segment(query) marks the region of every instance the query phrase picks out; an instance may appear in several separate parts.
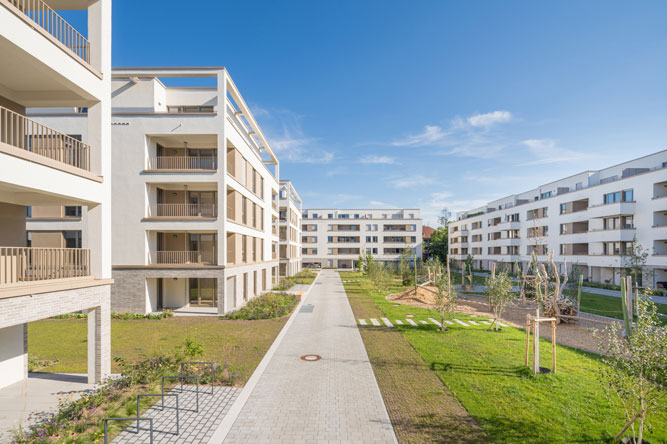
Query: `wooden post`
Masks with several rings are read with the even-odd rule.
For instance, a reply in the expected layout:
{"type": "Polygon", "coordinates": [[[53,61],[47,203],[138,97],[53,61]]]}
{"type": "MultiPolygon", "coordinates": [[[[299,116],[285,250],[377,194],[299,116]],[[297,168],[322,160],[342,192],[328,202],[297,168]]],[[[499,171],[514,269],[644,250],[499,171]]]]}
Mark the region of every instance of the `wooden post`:
{"type": "Polygon", "coordinates": [[[529,363],[530,342],[530,338],[531,322],[528,314],[526,317],[526,332],[525,353],[525,366],[528,367],[529,363]]]}
{"type": "Polygon", "coordinates": [[[552,371],[555,375],[557,366],[556,363],[556,321],[551,321],[552,333],[552,371]]]}
{"type": "Polygon", "coordinates": [[[540,318],[540,311],[538,305],[536,319],[533,323],[533,374],[539,374],[540,350],[539,344],[540,334],[540,323],[536,320],[540,318]]]}

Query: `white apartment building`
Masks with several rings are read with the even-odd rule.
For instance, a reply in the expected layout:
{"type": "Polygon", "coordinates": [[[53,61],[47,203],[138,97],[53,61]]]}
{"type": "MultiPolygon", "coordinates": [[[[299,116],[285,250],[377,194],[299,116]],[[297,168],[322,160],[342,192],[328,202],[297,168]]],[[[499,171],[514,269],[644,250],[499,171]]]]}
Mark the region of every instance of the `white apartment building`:
{"type": "Polygon", "coordinates": [[[575,264],[582,268],[589,280],[619,284],[619,271],[625,264],[623,257],[635,237],[640,245],[650,253],[646,264],[655,270],[654,282],[643,282],[655,288],[656,283],[667,281],[667,150],[603,169],[587,171],[514,195],[490,202],[486,206],[458,213],[455,221],[449,225],[450,235],[449,251],[453,259],[462,260],[469,254],[474,257],[476,267],[488,269],[492,262],[506,262],[513,268],[516,261],[523,267],[531,260],[531,253],[535,250],[539,260],[544,260],[550,251],[554,251],[555,260],[562,266],[566,259],[568,266],[575,264]]]}
{"type": "Polygon", "coordinates": [[[321,267],[352,268],[359,255],[371,254],[375,259],[385,263],[398,263],[405,252],[416,254],[417,259],[422,257],[422,222],[419,209],[307,209],[303,211],[302,228],[302,254],[304,267],[321,267]]]}
{"type": "Polygon", "coordinates": [[[0,0],[0,144],[0,389],[27,377],[28,322],[77,311],[88,312],[88,382],[98,382],[110,373],[110,314],[111,260],[111,215],[110,208],[111,176],[111,0],[0,0]],[[86,207],[90,238],[85,248],[75,244],[46,247],[27,246],[26,216],[29,207],[42,205],[86,207]],[[65,133],[26,117],[26,108],[54,108],[86,108],[79,125],[86,131],[65,133]],[[87,15],[87,36],[66,22],[57,11],[80,10],[87,15]]]}
{"type": "MultiPolygon", "coordinates": [[[[121,312],[147,313],[168,309],[222,314],[240,308],[251,298],[271,288],[278,281],[278,161],[261,130],[225,68],[114,68],[112,83],[112,106],[113,182],[112,199],[113,277],[115,281],[111,294],[111,310],[121,312]],[[207,83],[201,86],[179,86],[185,81],[207,83]]],[[[51,115],[42,113],[35,117],[68,133],[80,134],[85,113],[51,115]]],[[[86,232],[86,211],[79,220],[66,227],[61,223],[51,223],[51,233],[65,233],[65,241],[74,237],[66,232],[79,229],[84,247],[91,237],[86,232]]],[[[28,225],[33,242],[47,238],[42,231],[49,222],[36,218],[36,212],[35,208],[28,225]]]]}
{"type": "Polygon", "coordinates": [[[282,277],[295,275],[301,271],[301,231],[302,209],[302,201],[290,180],[281,180],[279,194],[279,257],[280,261],[279,275],[282,277]]]}

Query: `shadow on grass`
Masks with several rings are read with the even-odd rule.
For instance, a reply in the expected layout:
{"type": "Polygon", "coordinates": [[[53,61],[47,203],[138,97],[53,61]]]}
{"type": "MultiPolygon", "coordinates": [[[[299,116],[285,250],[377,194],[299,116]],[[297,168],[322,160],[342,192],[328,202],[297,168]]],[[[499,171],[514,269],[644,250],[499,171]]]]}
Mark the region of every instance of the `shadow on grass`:
{"type": "Polygon", "coordinates": [[[515,377],[529,377],[530,373],[529,369],[523,366],[505,366],[483,365],[466,365],[443,362],[432,362],[430,365],[431,370],[436,371],[453,371],[459,373],[486,375],[495,375],[515,377]]]}

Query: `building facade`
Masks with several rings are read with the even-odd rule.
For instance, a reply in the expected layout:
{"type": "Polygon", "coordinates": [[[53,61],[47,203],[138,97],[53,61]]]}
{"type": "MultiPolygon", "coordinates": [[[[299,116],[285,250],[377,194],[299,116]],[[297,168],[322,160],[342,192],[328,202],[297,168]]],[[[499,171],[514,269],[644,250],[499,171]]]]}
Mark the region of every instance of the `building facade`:
{"type": "Polygon", "coordinates": [[[667,281],[667,150],[603,169],[585,172],[543,185],[537,188],[488,203],[486,206],[458,213],[455,221],[449,224],[450,254],[453,259],[463,260],[470,254],[475,258],[475,267],[488,269],[492,262],[504,262],[513,269],[517,262],[521,268],[528,264],[534,250],[539,260],[544,260],[551,251],[560,267],[567,261],[568,266],[577,265],[588,279],[595,282],[619,284],[619,271],[624,267],[634,239],[648,254],[646,265],[654,270],[653,282],[642,282],[655,288],[657,283],[667,281]]]}
{"type": "Polygon", "coordinates": [[[302,267],[301,252],[301,235],[302,201],[290,180],[281,180],[279,194],[279,257],[280,261],[279,274],[281,277],[292,276],[300,272],[302,267]]]}
{"type": "MultiPolygon", "coordinates": [[[[278,250],[278,161],[246,104],[225,68],[119,68],[113,70],[112,132],[113,220],[111,233],[114,241],[111,310],[121,312],[146,313],[169,309],[224,313],[235,310],[277,283],[279,261],[274,252],[278,250]],[[207,82],[208,86],[184,87],[166,85],[178,83],[184,79],[193,82],[207,82]]],[[[80,133],[82,115],[66,114],[43,114],[34,117],[71,133],[80,133]]],[[[48,222],[31,220],[28,225],[33,242],[46,236],[39,232],[48,222]]],[[[92,236],[85,235],[87,214],[84,210],[80,219],[68,227],[75,232],[77,222],[81,228],[83,246],[92,236]]],[[[66,232],[61,224],[51,223],[51,232],[66,232]]]]}
{"type": "Polygon", "coordinates": [[[398,263],[404,253],[415,254],[418,259],[422,257],[422,222],[419,209],[307,209],[303,211],[302,228],[302,254],[304,267],[320,267],[353,268],[359,255],[371,254],[375,259],[385,263],[398,263]]]}
{"type": "Polygon", "coordinates": [[[0,0],[0,73],[0,376],[0,388],[21,380],[27,376],[27,324],[33,321],[76,311],[88,312],[88,382],[99,382],[110,373],[110,298],[111,276],[111,166],[111,0],[54,0],[18,1],[0,0]],[[85,248],[75,242],[44,242],[44,247],[31,246],[26,226],[26,218],[31,206],[86,207],[90,237],[85,248]],[[67,133],[25,116],[27,108],[58,108],[87,109],[80,123],[85,132],[67,133]],[[87,15],[87,35],[76,29],[58,14],[58,10],[78,10],[87,15]]]}

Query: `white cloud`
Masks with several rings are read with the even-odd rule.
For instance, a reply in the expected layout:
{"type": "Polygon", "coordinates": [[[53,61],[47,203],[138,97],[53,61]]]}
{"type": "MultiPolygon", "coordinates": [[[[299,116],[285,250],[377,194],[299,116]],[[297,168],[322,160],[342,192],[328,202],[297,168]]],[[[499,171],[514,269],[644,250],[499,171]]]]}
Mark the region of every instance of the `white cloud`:
{"type": "Polygon", "coordinates": [[[470,126],[477,127],[488,127],[495,124],[500,123],[504,123],[509,122],[512,118],[512,114],[508,111],[504,111],[500,110],[487,113],[479,114],[475,114],[467,118],[467,122],[470,126]]]}
{"type": "Polygon", "coordinates": [[[409,175],[403,176],[388,179],[388,181],[392,187],[399,189],[407,189],[416,188],[428,185],[436,184],[436,179],[431,177],[426,177],[422,175],[416,174],[409,175]]]}
{"type": "Polygon", "coordinates": [[[521,166],[527,166],[542,165],[554,163],[569,162],[592,157],[588,154],[579,152],[572,150],[559,147],[554,139],[528,139],[522,141],[521,144],[528,148],[529,153],[536,159],[518,164],[521,166]]]}
{"type": "Polygon", "coordinates": [[[443,209],[447,209],[452,213],[450,217],[455,218],[457,212],[469,210],[484,206],[489,202],[501,196],[486,196],[489,198],[469,199],[455,199],[453,193],[446,191],[438,191],[430,194],[427,200],[421,202],[419,206],[421,209],[421,215],[425,225],[437,226],[438,222],[438,217],[440,217],[443,209]]]}
{"type": "Polygon", "coordinates": [[[361,158],[361,163],[370,164],[396,164],[396,159],[392,157],[386,156],[368,155],[361,158]]]}
{"type": "Polygon", "coordinates": [[[440,126],[432,125],[426,125],[423,132],[418,134],[409,136],[405,138],[393,141],[390,145],[397,146],[421,146],[430,145],[440,141],[447,135],[440,126]]]}

